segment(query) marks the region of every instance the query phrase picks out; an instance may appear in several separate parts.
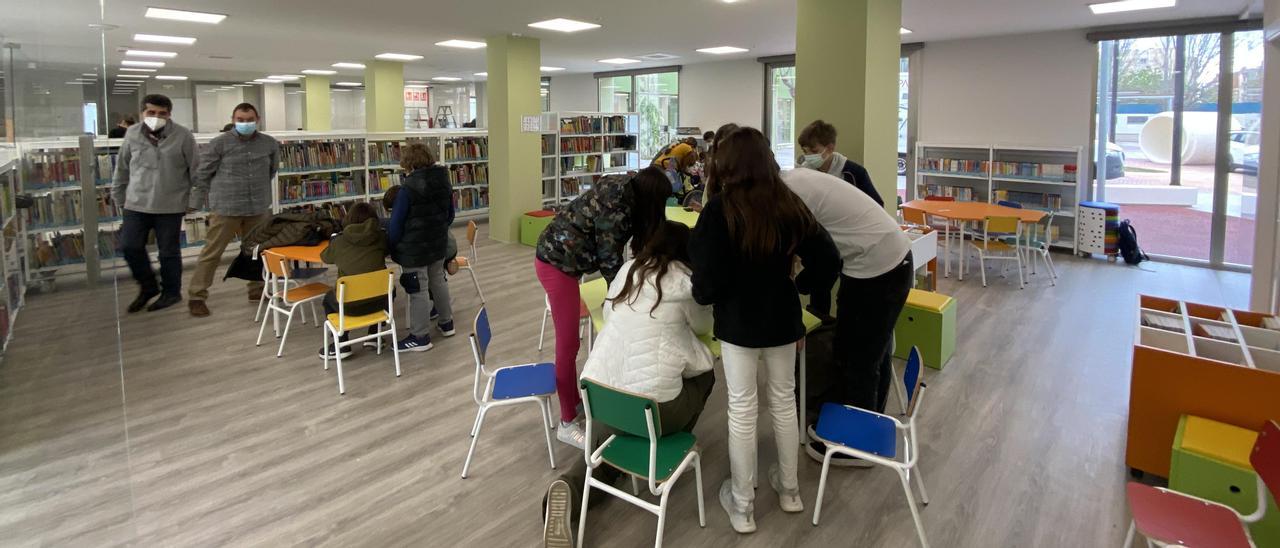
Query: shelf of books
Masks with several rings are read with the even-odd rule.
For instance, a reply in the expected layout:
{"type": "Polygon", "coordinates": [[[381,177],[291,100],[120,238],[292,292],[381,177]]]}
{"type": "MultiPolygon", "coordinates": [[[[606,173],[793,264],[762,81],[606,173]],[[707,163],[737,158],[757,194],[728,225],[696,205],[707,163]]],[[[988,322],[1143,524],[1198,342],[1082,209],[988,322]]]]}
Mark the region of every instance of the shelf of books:
{"type": "Polygon", "coordinates": [[[1083,147],[1034,147],[931,144],[921,143],[917,145],[918,166],[913,197],[946,196],[962,201],[1014,202],[1025,208],[1044,210],[1053,216],[1041,223],[1041,231],[1047,226],[1049,240],[1054,247],[1076,251],[1076,206],[1085,196],[1084,182],[1078,175],[1078,167],[1085,164],[1083,147]]]}
{"type": "Polygon", "coordinates": [[[454,189],[454,199],[458,218],[487,216],[489,201],[488,154],[487,132],[483,130],[428,130],[414,132],[369,134],[368,139],[368,195],[370,199],[379,198],[389,187],[401,184],[402,170],[399,165],[401,148],[411,142],[422,142],[429,147],[449,173],[450,182],[454,189]]]}
{"type": "Polygon", "coordinates": [[[542,166],[540,179],[544,206],[553,207],[570,201],[604,175],[637,170],[640,162],[638,148],[638,113],[554,112],[541,115],[543,132],[541,136],[542,166]]]}
{"type": "Polygon", "coordinates": [[[18,175],[20,164],[20,158],[14,146],[0,144],[0,243],[2,255],[0,259],[0,352],[7,348],[12,328],[23,305],[26,287],[26,260],[20,230],[21,221],[18,216],[15,199],[18,192],[18,175]]]}

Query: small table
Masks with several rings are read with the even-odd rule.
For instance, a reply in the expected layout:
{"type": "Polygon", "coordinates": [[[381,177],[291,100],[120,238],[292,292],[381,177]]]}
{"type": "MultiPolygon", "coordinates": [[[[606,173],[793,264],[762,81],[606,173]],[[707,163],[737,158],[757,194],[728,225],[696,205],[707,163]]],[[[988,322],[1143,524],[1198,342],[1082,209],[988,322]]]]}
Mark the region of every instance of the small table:
{"type": "MultiPolygon", "coordinates": [[[[927,215],[939,217],[960,223],[961,237],[966,223],[983,221],[988,217],[1017,217],[1021,223],[1034,224],[1038,223],[1048,214],[1043,210],[1013,208],[984,202],[966,201],[941,201],[918,199],[901,204],[901,208],[922,211],[927,215]]],[[[961,249],[959,279],[963,280],[966,254],[961,249]]]]}
{"type": "Polygon", "coordinates": [[[317,245],[311,246],[284,246],[271,248],[263,250],[263,253],[270,252],[284,257],[290,260],[309,263],[323,263],[320,255],[329,245],[329,241],[324,241],[317,245]]]}
{"type": "Polygon", "coordinates": [[[678,206],[666,206],[666,218],[672,221],[679,222],[693,228],[696,224],[699,217],[699,213],[695,211],[687,211],[684,207],[678,206]]]}

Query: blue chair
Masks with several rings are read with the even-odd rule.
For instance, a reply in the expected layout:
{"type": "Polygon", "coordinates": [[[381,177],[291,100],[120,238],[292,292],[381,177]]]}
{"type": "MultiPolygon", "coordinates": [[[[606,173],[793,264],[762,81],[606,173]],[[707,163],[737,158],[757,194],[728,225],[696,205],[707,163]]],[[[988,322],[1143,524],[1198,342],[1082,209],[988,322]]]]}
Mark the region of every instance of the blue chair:
{"type": "Polygon", "coordinates": [[[475,366],[473,385],[473,397],[479,408],[470,434],[472,438],[461,476],[465,480],[486,413],[492,408],[527,403],[537,404],[542,414],[541,426],[544,432],[551,468],[556,469],[551,440],[551,417],[550,398],[556,391],[554,365],[550,363],[527,364],[501,367],[491,371],[485,368],[485,355],[492,338],[486,307],[482,307],[476,315],[470,340],[475,366]]]}
{"type": "Polygon", "coordinates": [[[1005,200],[999,200],[996,205],[1018,209],[1023,209],[1022,203],[1005,200]]]}
{"type": "Polygon", "coordinates": [[[919,446],[916,437],[916,418],[919,412],[921,397],[925,388],[921,371],[922,362],[918,348],[912,346],[903,375],[907,401],[906,424],[888,415],[828,402],[822,407],[815,432],[818,440],[826,444],[826,448],[812,524],[818,525],[831,460],[836,453],[851,456],[875,464],[889,467],[898,473],[913,517],[921,545],[928,546],[920,516],[910,487],[910,475],[914,472],[922,503],[928,505],[928,496],[918,468],[919,446]],[[903,444],[901,459],[898,459],[897,444],[900,433],[903,444]]]}

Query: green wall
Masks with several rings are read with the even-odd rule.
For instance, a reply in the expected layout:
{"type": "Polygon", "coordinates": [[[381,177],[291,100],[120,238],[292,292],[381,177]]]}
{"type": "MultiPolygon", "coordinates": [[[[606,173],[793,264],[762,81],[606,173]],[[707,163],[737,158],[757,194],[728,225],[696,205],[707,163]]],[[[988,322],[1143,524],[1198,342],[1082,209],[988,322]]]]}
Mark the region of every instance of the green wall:
{"type": "Polygon", "coordinates": [[[541,184],[540,133],[521,131],[521,116],[541,116],[540,81],[540,41],[532,38],[501,35],[488,38],[486,51],[488,78],[487,95],[489,150],[489,183],[490,201],[489,218],[490,238],[504,242],[519,242],[519,220],[523,213],[540,208],[542,193],[541,184]]]}

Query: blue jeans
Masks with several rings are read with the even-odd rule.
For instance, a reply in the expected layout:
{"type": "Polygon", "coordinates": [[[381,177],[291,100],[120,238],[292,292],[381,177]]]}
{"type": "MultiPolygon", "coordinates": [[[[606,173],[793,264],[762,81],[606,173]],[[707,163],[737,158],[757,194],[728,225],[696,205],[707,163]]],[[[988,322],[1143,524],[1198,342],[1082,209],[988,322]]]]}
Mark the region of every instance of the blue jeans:
{"type": "Polygon", "coordinates": [[[125,209],[119,237],[120,251],[126,261],[135,280],[138,284],[142,293],[158,293],[162,290],[165,295],[180,296],[182,267],[180,247],[180,232],[184,213],[162,214],[143,213],[125,209]],[[160,266],[160,283],[158,284],[146,248],[149,234],[154,231],[160,266]]]}

